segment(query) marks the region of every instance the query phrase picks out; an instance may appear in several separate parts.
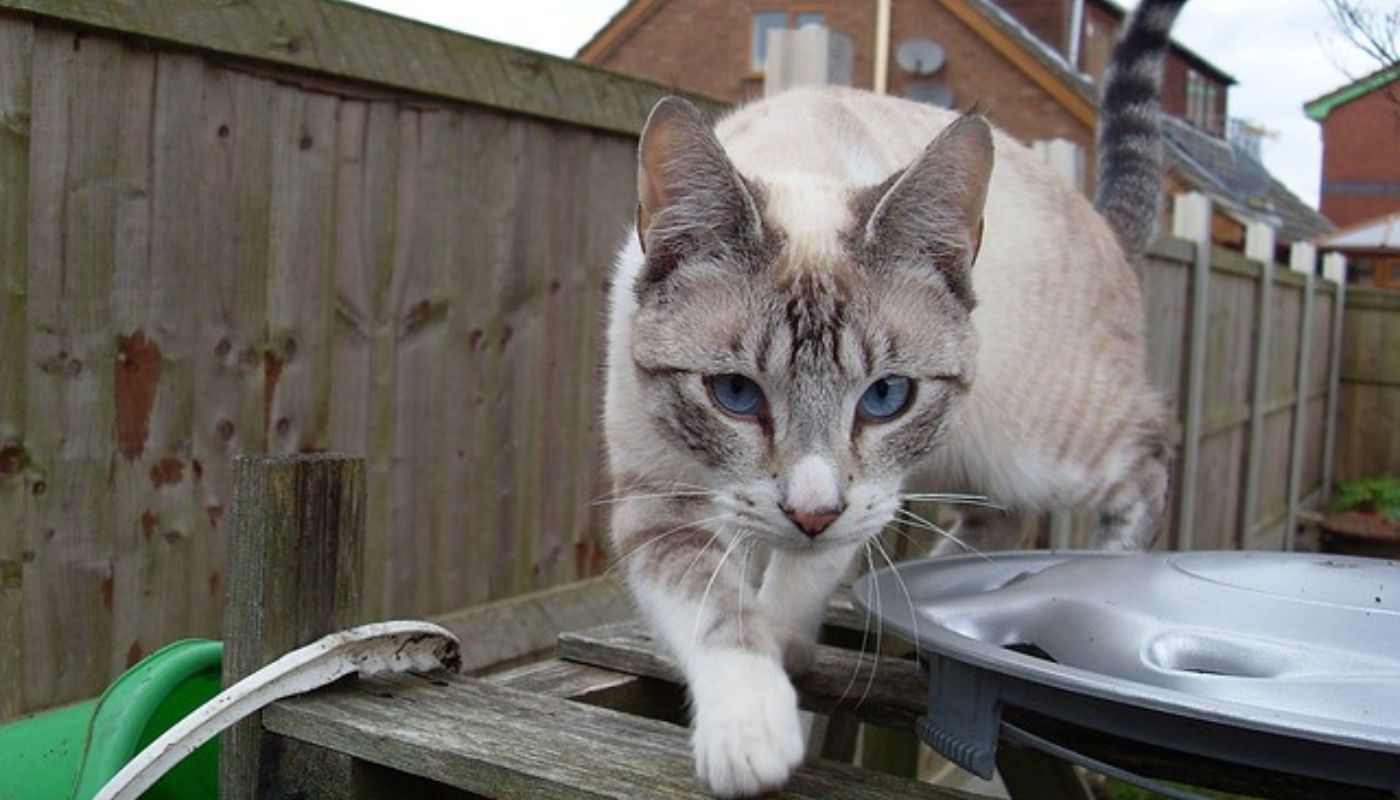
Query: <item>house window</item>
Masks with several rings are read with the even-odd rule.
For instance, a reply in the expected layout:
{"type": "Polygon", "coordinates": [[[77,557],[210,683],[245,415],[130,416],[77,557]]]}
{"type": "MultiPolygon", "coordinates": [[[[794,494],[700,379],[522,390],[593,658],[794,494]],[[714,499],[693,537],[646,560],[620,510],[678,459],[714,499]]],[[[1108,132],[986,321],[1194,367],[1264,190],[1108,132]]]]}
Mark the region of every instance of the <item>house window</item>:
{"type": "Polygon", "coordinates": [[[752,27],[751,68],[756,73],[764,72],[766,63],[768,34],[771,30],[796,29],[814,25],[821,26],[826,25],[826,15],[820,12],[763,11],[754,14],[752,27]]]}
{"type": "Polygon", "coordinates": [[[1194,70],[1187,70],[1186,101],[1187,119],[1197,127],[1212,133],[1219,133],[1217,109],[1218,88],[1216,84],[1194,70]]]}

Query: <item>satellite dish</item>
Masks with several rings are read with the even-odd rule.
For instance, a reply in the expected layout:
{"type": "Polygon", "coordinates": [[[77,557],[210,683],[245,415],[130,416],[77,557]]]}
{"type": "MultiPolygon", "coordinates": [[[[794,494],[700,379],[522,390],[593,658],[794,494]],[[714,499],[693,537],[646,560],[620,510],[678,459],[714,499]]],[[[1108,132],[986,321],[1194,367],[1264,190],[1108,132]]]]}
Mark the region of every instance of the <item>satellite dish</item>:
{"type": "Polygon", "coordinates": [[[935,80],[919,80],[909,82],[905,91],[905,98],[943,108],[952,108],[955,100],[952,90],[944,84],[935,80]]]}
{"type": "Polygon", "coordinates": [[[896,62],[901,69],[908,73],[919,76],[931,75],[939,70],[945,62],[945,52],[942,46],[931,40],[925,39],[911,39],[901,44],[896,50],[896,62]]]}

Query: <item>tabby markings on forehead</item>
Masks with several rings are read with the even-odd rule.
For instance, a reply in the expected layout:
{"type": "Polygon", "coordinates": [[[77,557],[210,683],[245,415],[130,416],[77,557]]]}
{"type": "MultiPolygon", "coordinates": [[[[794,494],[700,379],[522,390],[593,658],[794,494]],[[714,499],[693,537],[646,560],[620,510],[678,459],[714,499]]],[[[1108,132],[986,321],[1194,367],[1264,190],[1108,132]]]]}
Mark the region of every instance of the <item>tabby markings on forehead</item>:
{"type": "Polygon", "coordinates": [[[827,290],[822,281],[810,279],[797,281],[785,307],[785,319],[791,340],[789,359],[789,368],[796,368],[800,363],[808,368],[819,367],[826,363],[834,363],[839,367],[840,337],[846,323],[846,300],[842,293],[827,290]]]}

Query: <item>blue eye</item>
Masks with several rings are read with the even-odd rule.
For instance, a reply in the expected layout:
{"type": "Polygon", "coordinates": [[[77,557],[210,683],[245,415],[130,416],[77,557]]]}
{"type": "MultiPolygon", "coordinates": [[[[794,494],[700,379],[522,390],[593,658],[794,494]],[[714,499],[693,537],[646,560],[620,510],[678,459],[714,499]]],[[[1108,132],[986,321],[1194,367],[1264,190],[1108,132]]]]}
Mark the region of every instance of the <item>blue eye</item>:
{"type": "Polygon", "coordinates": [[[857,410],[860,417],[869,421],[882,422],[892,419],[905,409],[912,398],[913,383],[908,378],[901,376],[886,376],[872,383],[859,400],[857,410]]]}
{"type": "Polygon", "coordinates": [[[753,380],[738,374],[724,374],[706,377],[706,382],[714,402],[725,411],[736,416],[745,417],[754,416],[763,409],[765,402],[763,392],[753,380]]]}

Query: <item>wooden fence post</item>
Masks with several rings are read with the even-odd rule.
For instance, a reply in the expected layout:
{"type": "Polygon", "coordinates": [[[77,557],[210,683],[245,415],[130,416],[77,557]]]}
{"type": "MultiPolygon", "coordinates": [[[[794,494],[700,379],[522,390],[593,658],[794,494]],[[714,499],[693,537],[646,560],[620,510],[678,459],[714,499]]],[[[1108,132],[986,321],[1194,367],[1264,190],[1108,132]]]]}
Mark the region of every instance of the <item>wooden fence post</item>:
{"type": "Polygon", "coordinates": [[[1305,280],[1301,317],[1301,329],[1295,381],[1293,414],[1290,443],[1289,472],[1287,492],[1287,513],[1284,544],[1285,550],[1292,551],[1295,545],[1302,477],[1302,465],[1306,427],[1307,393],[1313,333],[1313,316],[1315,300],[1315,274],[1316,250],[1313,245],[1302,242],[1293,244],[1289,267],[1304,274],[1305,280]]]}
{"type": "Polygon", "coordinates": [[[1258,515],[1259,476],[1263,458],[1265,409],[1273,330],[1273,308],[1275,230],[1266,224],[1254,222],[1247,227],[1246,256],[1260,262],[1262,269],[1255,317],[1254,364],[1246,456],[1244,495],[1241,505],[1240,538],[1239,547],[1244,550],[1250,548],[1258,515]]]}
{"type": "MultiPolygon", "coordinates": [[[[228,593],[224,619],[225,641],[223,681],[226,687],[293,649],[359,621],[362,590],[365,480],[363,459],[323,454],[265,457],[240,457],[235,460],[228,593]]],[[[220,762],[221,797],[243,800],[259,796],[281,758],[275,740],[262,732],[260,715],[253,715],[224,734],[220,762]]]]}
{"type": "Polygon", "coordinates": [[[1204,396],[1206,349],[1208,330],[1212,207],[1211,200],[1202,193],[1179,194],[1174,198],[1173,235],[1195,243],[1195,252],[1191,284],[1191,311],[1186,368],[1186,404],[1182,446],[1180,490],[1178,496],[1177,532],[1176,547],[1181,550],[1192,550],[1194,538],[1194,521],[1204,396]]]}
{"type": "Polygon", "coordinates": [[[1341,351],[1347,290],[1346,272],[1348,259],[1340,253],[1329,253],[1323,256],[1323,274],[1325,279],[1336,282],[1328,367],[1329,372],[1326,401],[1322,472],[1322,493],[1321,498],[1324,503],[1330,501],[1333,485],[1337,413],[1339,403],[1341,351]]]}

